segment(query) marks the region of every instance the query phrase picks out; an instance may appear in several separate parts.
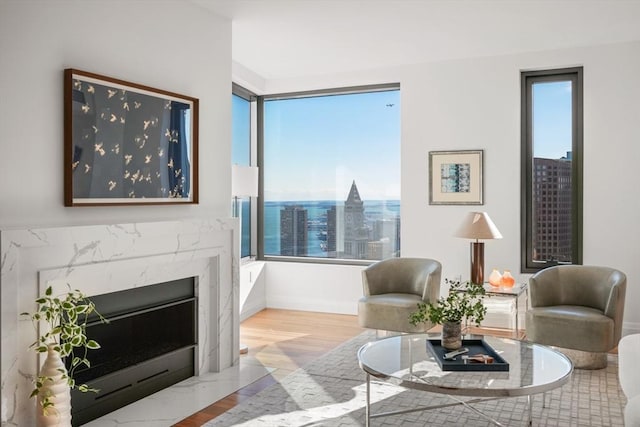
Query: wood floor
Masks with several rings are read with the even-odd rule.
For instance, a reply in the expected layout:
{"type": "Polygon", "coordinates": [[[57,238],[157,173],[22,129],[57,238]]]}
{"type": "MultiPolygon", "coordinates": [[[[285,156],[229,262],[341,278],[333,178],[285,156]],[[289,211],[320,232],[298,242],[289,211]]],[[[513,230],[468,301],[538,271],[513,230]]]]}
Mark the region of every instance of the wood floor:
{"type": "Polygon", "coordinates": [[[246,320],[240,325],[240,342],[248,346],[250,356],[254,357],[266,367],[276,368],[272,373],[218,401],[176,424],[175,427],[191,427],[200,426],[252,396],[344,342],[360,334],[365,330],[358,326],[357,316],[272,309],[266,309],[246,320]]]}

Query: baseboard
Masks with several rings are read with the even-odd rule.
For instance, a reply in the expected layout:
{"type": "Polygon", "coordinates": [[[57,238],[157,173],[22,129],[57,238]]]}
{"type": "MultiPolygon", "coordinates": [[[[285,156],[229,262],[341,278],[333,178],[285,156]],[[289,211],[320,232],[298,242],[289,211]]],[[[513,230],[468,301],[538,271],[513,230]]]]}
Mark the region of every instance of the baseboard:
{"type": "Polygon", "coordinates": [[[264,304],[259,304],[249,307],[243,307],[243,309],[240,314],[240,322],[241,322],[251,317],[261,311],[268,307],[264,304]]]}
{"type": "Polygon", "coordinates": [[[357,301],[351,302],[325,301],[321,301],[303,298],[294,299],[290,298],[277,298],[267,297],[266,307],[268,308],[294,310],[318,312],[337,314],[357,315],[357,301]]]}

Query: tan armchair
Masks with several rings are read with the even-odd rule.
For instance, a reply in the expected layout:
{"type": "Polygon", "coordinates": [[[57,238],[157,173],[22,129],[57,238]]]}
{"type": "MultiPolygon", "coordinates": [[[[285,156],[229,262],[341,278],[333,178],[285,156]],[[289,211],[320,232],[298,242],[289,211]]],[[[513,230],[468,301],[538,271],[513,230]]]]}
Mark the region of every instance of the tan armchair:
{"type": "Polygon", "coordinates": [[[557,347],[571,359],[576,368],[597,369],[607,367],[607,352],[616,347],[621,337],[626,287],[626,277],[624,273],[608,267],[569,265],[551,267],[540,271],[529,279],[531,308],[526,313],[526,338],[533,342],[557,347]]]}
{"type": "Polygon", "coordinates": [[[417,258],[390,258],[371,265],[364,270],[362,274],[364,296],[359,300],[358,309],[358,315],[359,323],[362,327],[379,330],[412,333],[424,332],[434,326],[429,324],[419,324],[415,326],[409,323],[409,315],[416,310],[418,302],[432,302],[439,299],[441,275],[441,265],[437,260],[417,258]]]}

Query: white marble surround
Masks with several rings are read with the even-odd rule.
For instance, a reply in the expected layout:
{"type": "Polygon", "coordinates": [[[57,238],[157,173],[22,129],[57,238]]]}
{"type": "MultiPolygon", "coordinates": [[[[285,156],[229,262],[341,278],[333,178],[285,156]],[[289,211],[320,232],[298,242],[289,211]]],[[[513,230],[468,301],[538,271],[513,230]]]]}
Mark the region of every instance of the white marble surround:
{"type": "Polygon", "coordinates": [[[199,349],[196,362],[197,377],[209,378],[212,372],[219,372],[238,365],[239,331],[237,220],[232,218],[210,220],[167,221],[163,222],[0,230],[1,287],[2,375],[1,418],[3,425],[34,426],[35,401],[28,398],[31,388],[30,377],[36,373],[39,365],[36,354],[27,347],[35,340],[36,334],[29,320],[18,315],[22,312],[32,312],[35,308],[34,300],[49,284],[62,291],[69,285],[80,290],[89,296],[153,284],[185,277],[196,277],[198,300],[198,329],[199,349]]]}

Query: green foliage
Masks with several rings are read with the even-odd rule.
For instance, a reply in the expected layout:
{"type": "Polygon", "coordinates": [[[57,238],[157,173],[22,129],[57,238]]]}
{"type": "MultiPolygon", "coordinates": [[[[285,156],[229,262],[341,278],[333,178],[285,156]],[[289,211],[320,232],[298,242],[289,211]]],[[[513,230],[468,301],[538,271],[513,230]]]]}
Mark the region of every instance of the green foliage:
{"type": "Polygon", "coordinates": [[[444,282],[450,285],[450,289],[446,298],[442,297],[433,303],[418,303],[418,310],[412,313],[409,318],[410,323],[415,325],[429,321],[435,324],[441,324],[445,322],[460,322],[465,318],[479,326],[485,315],[487,310],[483,303],[483,299],[485,292],[483,285],[467,282],[463,284],[459,281],[452,281],[446,278],[444,282]]]}
{"type": "MultiPolygon", "coordinates": [[[[99,391],[89,387],[85,384],[76,385],[73,375],[76,369],[80,366],[90,367],[90,363],[87,358],[88,350],[99,349],[100,345],[95,341],[87,338],[86,333],[87,322],[90,314],[95,313],[101,321],[106,323],[108,321],[96,311],[94,303],[78,290],[69,290],[66,294],[54,297],[51,285],[45,291],[45,295],[35,300],[38,309],[33,313],[21,313],[21,315],[30,317],[37,332],[39,325],[43,332],[30,347],[38,353],[46,353],[50,344],[64,358],[69,358],[72,362],[69,371],[59,370],[71,389],[77,388],[81,391],[99,391]]],[[[44,413],[54,406],[51,395],[44,392],[42,388],[48,382],[52,382],[53,378],[45,376],[38,376],[33,380],[34,388],[29,397],[41,396],[41,402],[44,413]]]]}

